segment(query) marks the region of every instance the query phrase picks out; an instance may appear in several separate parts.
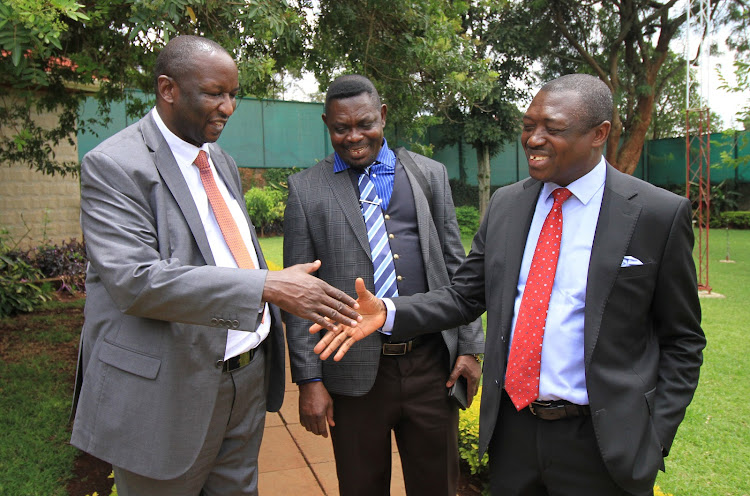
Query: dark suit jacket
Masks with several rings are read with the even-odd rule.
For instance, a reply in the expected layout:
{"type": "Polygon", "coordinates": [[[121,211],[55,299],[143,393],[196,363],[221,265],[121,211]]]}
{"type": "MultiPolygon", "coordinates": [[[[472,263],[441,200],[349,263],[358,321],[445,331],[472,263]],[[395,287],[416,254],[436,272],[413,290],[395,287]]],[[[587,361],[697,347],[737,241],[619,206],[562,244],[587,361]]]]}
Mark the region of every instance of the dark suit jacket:
{"type": "MultiPolygon", "coordinates": [[[[589,264],[584,329],[586,380],[595,431],[601,455],[614,480],[625,490],[639,494],[649,490],[663,461],[662,446],[666,455],[697,385],[705,339],[700,324],[700,310],[692,251],[693,239],[690,201],[620,172],[608,165],[604,193],[589,264]],[[640,259],[643,266],[619,267],[626,254],[640,259]]],[[[407,338],[426,323],[442,327],[469,321],[487,309],[488,323],[480,423],[480,453],[487,449],[498,418],[517,284],[524,248],[541,183],[530,178],[496,191],[465,263],[458,269],[451,287],[421,295],[394,299],[396,314],[394,337],[407,338]]]]}
{"type": "MultiPolygon", "coordinates": [[[[357,277],[363,277],[368,288],[373,289],[373,267],[366,230],[357,195],[349,174],[345,171],[334,174],[333,154],[314,166],[289,178],[289,196],[285,216],[284,261],[286,266],[319,258],[323,263],[316,276],[356,298],[354,282],[357,277]]],[[[406,169],[414,197],[422,255],[429,289],[445,286],[465,256],[459,233],[446,170],[442,164],[413,153],[413,158],[429,183],[432,191],[432,216],[426,198],[413,175],[406,169]]],[[[375,333],[353,347],[341,362],[323,361],[312,351],[321,336],[308,333],[311,322],[286,314],[287,333],[293,381],[316,377],[323,378],[326,388],[331,392],[353,396],[361,396],[370,390],[377,374],[382,342],[380,333],[375,333]]],[[[484,336],[480,321],[476,321],[467,326],[443,331],[443,337],[449,350],[451,365],[458,355],[480,353],[484,350],[484,336]]]]}
{"type": "MultiPolygon", "coordinates": [[[[251,331],[257,327],[266,270],[245,270],[216,267],[202,223],[190,192],[171,151],[150,114],[99,145],[84,157],[81,174],[81,221],[89,258],[86,286],[87,296],[74,404],[75,417],[71,443],[81,449],[124,469],[155,479],[172,479],[184,473],[194,462],[206,436],[222,372],[215,364],[223,359],[228,327],[251,331]]],[[[272,411],[280,409],[284,390],[284,354],[283,333],[278,309],[272,306],[272,330],[264,344],[267,355],[267,408],[272,411]]],[[[236,163],[216,145],[210,145],[211,158],[230,192],[243,203],[236,163]]],[[[267,268],[251,226],[254,243],[262,269],[267,268]]]]}

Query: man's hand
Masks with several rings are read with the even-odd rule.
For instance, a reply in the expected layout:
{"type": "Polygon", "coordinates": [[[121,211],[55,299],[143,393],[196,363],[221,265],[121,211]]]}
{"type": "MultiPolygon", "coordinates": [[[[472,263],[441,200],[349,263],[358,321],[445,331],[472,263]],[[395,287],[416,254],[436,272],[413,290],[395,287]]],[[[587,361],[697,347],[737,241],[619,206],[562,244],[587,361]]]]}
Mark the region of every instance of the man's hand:
{"type": "Polygon", "coordinates": [[[366,289],[363,279],[358,277],[355,282],[355,286],[358,296],[359,312],[362,317],[359,322],[352,325],[341,325],[335,330],[317,323],[309,328],[311,333],[316,333],[325,328],[330,329],[321,339],[314,349],[315,353],[319,354],[321,359],[325,360],[338,348],[334,360],[339,362],[354,343],[368,336],[382,327],[386,319],[386,311],[385,304],[366,289]]]}
{"type": "Polygon", "coordinates": [[[263,294],[263,300],[274,304],[286,311],[307,320],[312,321],[331,332],[337,330],[336,323],[354,327],[361,318],[356,310],[358,306],[356,301],[345,293],[331,286],[324,281],[309,274],[318,270],[321,265],[320,259],[312,263],[294,265],[280,271],[269,271],[265,283],[263,294]]]}
{"type": "Polygon", "coordinates": [[[467,408],[471,405],[472,401],[478,390],[481,373],[481,364],[471,355],[461,355],[457,357],[456,363],[447,381],[446,386],[448,388],[452,387],[454,383],[458,380],[459,376],[464,376],[467,381],[467,399],[468,403],[467,408]]]}
{"type": "Polygon", "coordinates": [[[321,381],[315,381],[300,385],[299,408],[300,421],[307,431],[328,438],[328,431],[327,426],[334,426],[333,411],[333,402],[330,395],[321,381]]]}

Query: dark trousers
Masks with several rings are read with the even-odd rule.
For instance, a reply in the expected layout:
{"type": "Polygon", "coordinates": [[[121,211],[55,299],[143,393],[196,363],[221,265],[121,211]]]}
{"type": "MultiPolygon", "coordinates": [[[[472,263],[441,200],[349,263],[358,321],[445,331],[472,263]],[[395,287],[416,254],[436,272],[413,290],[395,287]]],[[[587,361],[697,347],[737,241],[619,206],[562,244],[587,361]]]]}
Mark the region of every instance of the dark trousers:
{"type": "Polygon", "coordinates": [[[333,395],[335,427],[331,428],[340,492],[341,496],[381,496],[390,494],[391,464],[391,431],[394,432],[400,454],[407,494],[411,496],[455,496],[458,477],[458,408],[448,396],[445,385],[448,375],[448,352],[439,334],[405,355],[394,357],[382,356],[374,386],[366,395],[359,397],[333,395]]]}
{"type": "Polygon", "coordinates": [[[491,491],[492,496],[634,496],[620,488],[611,478],[601,456],[596,440],[591,417],[581,416],[549,421],[540,419],[526,409],[517,412],[507,394],[503,389],[499,418],[489,448],[491,491]]]}

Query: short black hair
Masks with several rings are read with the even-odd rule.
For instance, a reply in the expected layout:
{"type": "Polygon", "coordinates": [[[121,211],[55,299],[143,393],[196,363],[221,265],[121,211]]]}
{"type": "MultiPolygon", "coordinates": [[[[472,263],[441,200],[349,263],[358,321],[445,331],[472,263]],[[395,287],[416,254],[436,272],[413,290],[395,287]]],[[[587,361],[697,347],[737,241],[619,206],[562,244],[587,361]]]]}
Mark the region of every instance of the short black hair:
{"type": "Polygon", "coordinates": [[[598,78],[587,74],[568,74],[548,82],[541,88],[540,92],[552,93],[569,91],[578,94],[585,103],[579,110],[578,118],[585,129],[591,129],[606,121],[612,122],[613,116],[613,100],[610,88],[598,78]]]}
{"type": "Polygon", "coordinates": [[[183,35],[171,39],[161,51],[157,57],[154,70],[154,80],[155,90],[158,96],[158,80],[161,75],[166,75],[178,81],[191,71],[195,69],[194,62],[194,58],[197,52],[205,52],[210,53],[218,51],[225,53],[231,57],[227,50],[213,40],[193,35],[183,35]]]}
{"type": "Polygon", "coordinates": [[[371,97],[373,103],[380,109],[381,103],[381,99],[374,85],[366,76],[355,74],[341,76],[335,79],[330,85],[327,91],[325,101],[325,110],[327,114],[329,103],[333,100],[350,98],[365,93],[371,97]]]}

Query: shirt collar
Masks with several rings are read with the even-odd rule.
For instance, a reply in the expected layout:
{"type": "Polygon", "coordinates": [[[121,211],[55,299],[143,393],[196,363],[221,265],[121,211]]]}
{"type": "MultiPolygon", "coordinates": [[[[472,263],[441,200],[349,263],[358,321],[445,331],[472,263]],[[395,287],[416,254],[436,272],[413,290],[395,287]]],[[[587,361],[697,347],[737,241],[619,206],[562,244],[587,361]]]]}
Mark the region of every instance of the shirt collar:
{"type": "MultiPolygon", "coordinates": [[[[569,184],[567,188],[579,201],[585,205],[592,199],[599,189],[604,186],[606,174],[606,162],[603,156],[599,163],[589,172],[580,178],[569,184]]],[[[541,195],[545,200],[549,198],[553,191],[561,186],[551,182],[544,183],[541,195]]]]}
{"type": "MultiPolygon", "coordinates": [[[[371,166],[371,170],[379,174],[390,173],[394,173],[395,169],[396,159],[395,153],[388,147],[387,141],[384,137],[381,148],[375,160],[371,166]]],[[[337,153],[334,153],[334,174],[350,168],[350,166],[343,161],[337,153]]]]}
{"type": "Polygon", "coordinates": [[[152,110],[152,115],[157,126],[164,137],[178,164],[179,165],[192,164],[197,157],[200,150],[204,150],[210,159],[208,143],[204,143],[200,148],[183,140],[170,131],[160,116],[155,106],[152,110]]]}

